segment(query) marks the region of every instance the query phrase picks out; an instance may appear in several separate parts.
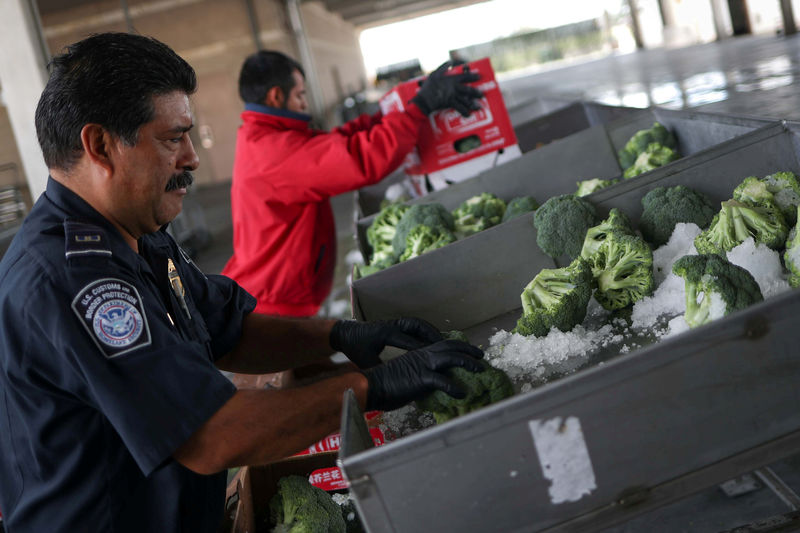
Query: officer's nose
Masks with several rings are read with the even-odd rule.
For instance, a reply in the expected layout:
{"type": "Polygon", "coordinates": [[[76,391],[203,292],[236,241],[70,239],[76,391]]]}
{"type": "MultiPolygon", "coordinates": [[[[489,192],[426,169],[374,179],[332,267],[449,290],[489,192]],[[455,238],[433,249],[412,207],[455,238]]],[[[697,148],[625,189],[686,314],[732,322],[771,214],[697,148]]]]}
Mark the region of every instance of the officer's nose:
{"type": "Polygon", "coordinates": [[[181,155],[181,157],[177,162],[180,169],[192,171],[199,167],[199,158],[194,148],[190,137],[186,134],[186,143],[181,155]]]}

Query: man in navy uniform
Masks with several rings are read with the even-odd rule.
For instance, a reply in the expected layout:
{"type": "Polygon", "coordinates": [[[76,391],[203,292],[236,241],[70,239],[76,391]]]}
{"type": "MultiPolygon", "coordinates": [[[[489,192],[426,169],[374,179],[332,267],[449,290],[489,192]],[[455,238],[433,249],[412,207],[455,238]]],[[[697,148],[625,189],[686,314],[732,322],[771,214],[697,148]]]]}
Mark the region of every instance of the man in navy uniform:
{"type": "Polygon", "coordinates": [[[71,46],[51,62],[51,73],[36,112],[37,133],[50,174],[47,186],[0,263],[0,505],[8,532],[215,532],[221,523],[227,467],[271,462],[295,453],[338,429],[342,392],[351,387],[363,408],[391,410],[439,388],[457,396],[462,392],[440,372],[457,365],[477,372],[482,351],[465,343],[444,340],[430,324],[409,318],[374,323],[305,319],[280,319],[251,313],[256,301],[229,278],[202,274],[164,230],[179,212],[198,159],[188,135],[193,123],[189,100],[196,83],[193,69],[163,43],[142,36],[112,33],[95,35],[71,46]],[[303,387],[285,390],[237,390],[219,369],[243,373],[273,372],[325,359],[338,349],[353,361],[352,370],[303,387]],[[411,350],[384,364],[377,355],[387,344],[411,350]]]}

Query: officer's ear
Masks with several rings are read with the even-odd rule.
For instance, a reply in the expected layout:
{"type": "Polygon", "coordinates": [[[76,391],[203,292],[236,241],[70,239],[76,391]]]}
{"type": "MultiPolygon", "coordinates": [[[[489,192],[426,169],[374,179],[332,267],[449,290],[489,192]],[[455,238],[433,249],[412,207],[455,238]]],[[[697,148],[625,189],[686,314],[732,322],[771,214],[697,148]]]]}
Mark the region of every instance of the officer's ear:
{"type": "Polygon", "coordinates": [[[265,105],[275,108],[282,109],[285,102],[285,96],[283,90],[278,86],[272,86],[267,92],[265,99],[265,105]]]}
{"type": "Polygon", "coordinates": [[[113,148],[113,144],[116,139],[104,128],[98,124],[85,124],[81,130],[80,136],[83,149],[92,164],[101,170],[105,175],[110,176],[113,174],[113,164],[110,155],[113,148]]]}

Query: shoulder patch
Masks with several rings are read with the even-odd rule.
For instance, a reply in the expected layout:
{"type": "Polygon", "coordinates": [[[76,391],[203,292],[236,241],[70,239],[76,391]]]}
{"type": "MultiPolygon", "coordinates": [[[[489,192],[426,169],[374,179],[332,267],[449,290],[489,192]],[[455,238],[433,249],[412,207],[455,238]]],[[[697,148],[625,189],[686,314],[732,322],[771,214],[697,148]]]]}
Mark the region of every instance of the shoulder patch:
{"type": "Polygon", "coordinates": [[[64,221],[65,237],[65,257],[68,259],[79,257],[96,256],[111,257],[112,253],[108,246],[107,238],[104,230],[97,226],[71,220],[64,221]]]}
{"type": "Polygon", "coordinates": [[[137,289],[131,284],[123,280],[112,278],[105,278],[93,282],[81,289],[73,300],[71,306],[98,347],[108,359],[151,344],[151,338],[144,307],[137,289]]]}

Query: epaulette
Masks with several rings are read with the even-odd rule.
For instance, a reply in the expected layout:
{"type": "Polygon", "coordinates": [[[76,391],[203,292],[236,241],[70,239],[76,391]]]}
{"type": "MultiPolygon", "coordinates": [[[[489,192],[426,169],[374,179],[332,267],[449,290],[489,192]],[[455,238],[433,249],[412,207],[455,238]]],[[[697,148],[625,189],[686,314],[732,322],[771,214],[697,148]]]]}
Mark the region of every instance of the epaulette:
{"type": "Polygon", "coordinates": [[[105,231],[100,227],[90,224],[69,220],[64,221],[65,237],[65,257],[67,260],[84,257],[89,257],[96,256],[110,258],[112,254],[105,231]]]}

